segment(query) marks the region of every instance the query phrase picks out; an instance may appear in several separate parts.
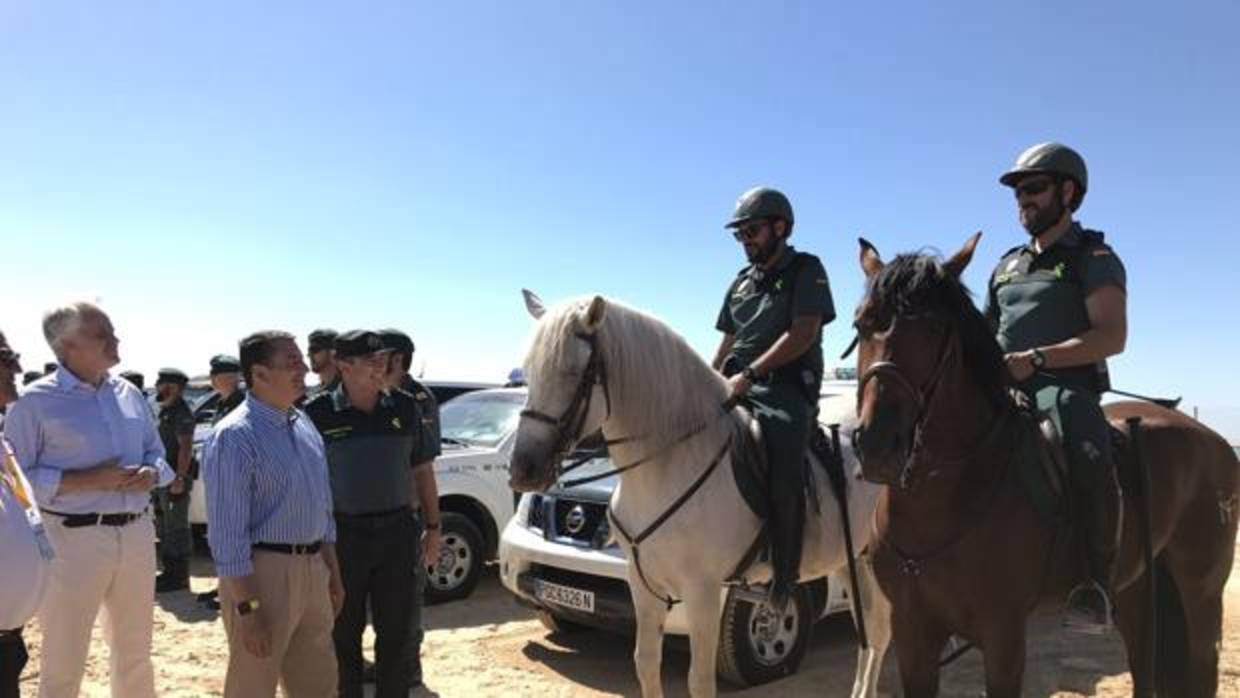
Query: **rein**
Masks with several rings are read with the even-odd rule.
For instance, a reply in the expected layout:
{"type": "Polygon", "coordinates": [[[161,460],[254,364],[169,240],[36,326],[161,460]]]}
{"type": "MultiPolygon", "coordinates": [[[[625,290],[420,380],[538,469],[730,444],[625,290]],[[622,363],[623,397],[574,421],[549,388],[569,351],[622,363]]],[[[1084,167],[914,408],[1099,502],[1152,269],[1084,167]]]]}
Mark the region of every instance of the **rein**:
{"type": "MultiPolygon", "coordinates": [[[[878,361],[871,364],[859,378],[857,390],[858,404],[860,404],[867,384],[880,375],[890,380],[912,398],[916,406],[917,417],[914,423],[912,442],[905,454],[905,464],[900,476],[900,488],[906,490],[912,488],[918,457],[926,451],[923,440],[924,431],[936,405],[935,397],[950,360],[955,354],[955,344],[951,340],[955,336],[953,332],[945,332],[939,348],[935,367],[925,385],[917,388],[893,361],[878,361]]],[[[857,434],[854,430],[854,443],[858,443],[857,434]]],[[[892,321],[893,325],[899,320],[898,316],[892,321]]],[[[931,471],[927,476],[933,475],[936,471],[931,471]]]]}

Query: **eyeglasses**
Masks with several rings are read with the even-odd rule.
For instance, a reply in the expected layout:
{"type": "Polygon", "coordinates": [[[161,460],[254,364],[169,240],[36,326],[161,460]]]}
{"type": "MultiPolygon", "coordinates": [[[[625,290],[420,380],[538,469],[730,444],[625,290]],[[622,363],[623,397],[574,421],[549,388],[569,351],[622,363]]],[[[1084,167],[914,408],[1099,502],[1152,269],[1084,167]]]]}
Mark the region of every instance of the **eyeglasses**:
{"type": "Polygon", "coordinates": [[[1040,178],[1019,183],[1014,188],[1014,196],[1018,199],[1023,195],[1036,196],[1046,192],[1054,183],[1052,179],[1040,178]]]}
{"type": "Polygon", "coordinates": [[[736,228],[733,233],[733,237],[738,241],[752,241],[770,224],[766,221],[759,221],[754,223],[743,225],[736,228]]]}

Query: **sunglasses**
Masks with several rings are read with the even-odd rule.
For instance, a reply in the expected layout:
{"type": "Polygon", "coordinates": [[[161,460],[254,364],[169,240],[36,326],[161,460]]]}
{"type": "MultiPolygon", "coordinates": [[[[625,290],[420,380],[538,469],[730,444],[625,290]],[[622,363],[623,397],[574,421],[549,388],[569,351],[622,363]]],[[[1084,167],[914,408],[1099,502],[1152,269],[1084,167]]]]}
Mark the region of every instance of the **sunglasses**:
{"type": "Polygon", "coordinates": [[[1050,179],[1035,179],[1037,180],[1028,181],[1017,184],[1014,188],[1014,196],[1019,199],[1022,195],[1035,196],[1040,195],[1048,190],[1055,182],[1050,179]]]}
{"type": "Polygon", "coordinates": [[[732,234],[735,240],[740,241],[751,241],[757,238],[761,233],[769,224],[766,220],[754,223],[740,226],[735,229],[732,234]]]}

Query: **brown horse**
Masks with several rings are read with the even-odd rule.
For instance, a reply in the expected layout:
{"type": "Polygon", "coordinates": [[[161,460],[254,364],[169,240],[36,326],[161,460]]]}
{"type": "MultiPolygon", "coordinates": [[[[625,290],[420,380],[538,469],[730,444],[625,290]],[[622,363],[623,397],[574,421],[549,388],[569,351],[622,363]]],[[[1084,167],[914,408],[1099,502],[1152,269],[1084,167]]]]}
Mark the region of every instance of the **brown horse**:
{"type": "MultiPolygon", "coordinates": [[[[893,604],[893,635],[905,694],[910,698],[937,695],[941,652],[952,634],[967,639],[983,652],[987,697],[1020,696],[1024,666],[1027,616],[1039,605],[1060,604],[1085,572],[1074,535],[1039,513],[1016,471],[1025,449],[1039,447],[1037,425],[1014,406],[1009,396],[1010,380],[994,335],[959,279],[977,244],[980,232],[946,263],[925,255],[902,255],[885,265],[872,245],[862,240],[861,263],[868,279],[867,294],[857,311],[860,425],[854,439],[866,478],[885,485],[875,516],[875,565],[880,584],[893,604]]],[[[1144,402],[1109,404],[1105,412],[1115,428],[1127,435],[1126,418],[1141,417],[1140,454],[1149,471],[1154,575],[1145,573],[1141,509],[1126,486],[1121,546],[1115,576],[1117,622],[1127,648],[1135,696],[1215,696],[1222,621],[1222,597],[1234,553],[1240,463],[1226,442],[1212,430],[1176,411],[1144,402]],[[1147,658],[1157,652],[1156,671],[1149,677],[1147,658]],[[1156,578],[1157,598],[1151,598],[1150,577],[1156,578]]],[[[1116,451],[1116,462],[1128,462],[1127,449],[1116,451]]]]}

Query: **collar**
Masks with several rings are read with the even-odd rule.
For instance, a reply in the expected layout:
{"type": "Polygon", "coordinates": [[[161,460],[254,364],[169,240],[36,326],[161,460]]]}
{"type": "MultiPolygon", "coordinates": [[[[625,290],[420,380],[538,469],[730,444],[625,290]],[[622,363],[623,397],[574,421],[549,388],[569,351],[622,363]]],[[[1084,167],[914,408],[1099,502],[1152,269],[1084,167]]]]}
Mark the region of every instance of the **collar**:
{"type": "MultiPolygon", "coordinates": [[[[330,392],[335,410],[338,412],[353,408],[344,386],[343,382],[339,382],[330,392]]],[[[389,392],[381,390],[376,407],[389,407],[392,403],[392,398],[389,392]]]]}
{"type": "Polygon", "coordinates": [[[274,424],[283,425],[290,424],[297,419],[297,408],[291,407],[286,411],[281,410],[257,397],[252,393],[247,393],[245,400],[248,410],[264,421],[274,424]]]}
{"type": "Polygon", "coordinates": [[[111,377],[109,373],[105,372],[99,388],[83,381],[71,371],[64,366],[58,364],[56,371],[54,375],[54,380],[58,388],[67,392],[81,391],[96,392],[100,388],[110,383],[111,377]]]}
{"type": "MultiPolygon", "coordinates": [[[[1048,252],[1058,247],[1070,247],[1074,248],[1080,246],[1083,242],[1084,236],[1080,224],[1074,220],[1066,231],[1049,247],[1042,251],[1044,253],[1048,252]]],[[[1035,247],[1032,239],[1025,245],[1025,250],[1032,255],[1036,256],[1039,254],[1035,247]]]]}
{"type": "Polygon", "coordinates": [[[776,275],[788,268],[791,264],[797,253],[795,248],[789,244],[785,244],[785,248],[776,265],[769,270],[763,269],[757,264],[751,264],[748,271],[748,275],[756,281],[758,281],[766,277],[776,275]]]}

